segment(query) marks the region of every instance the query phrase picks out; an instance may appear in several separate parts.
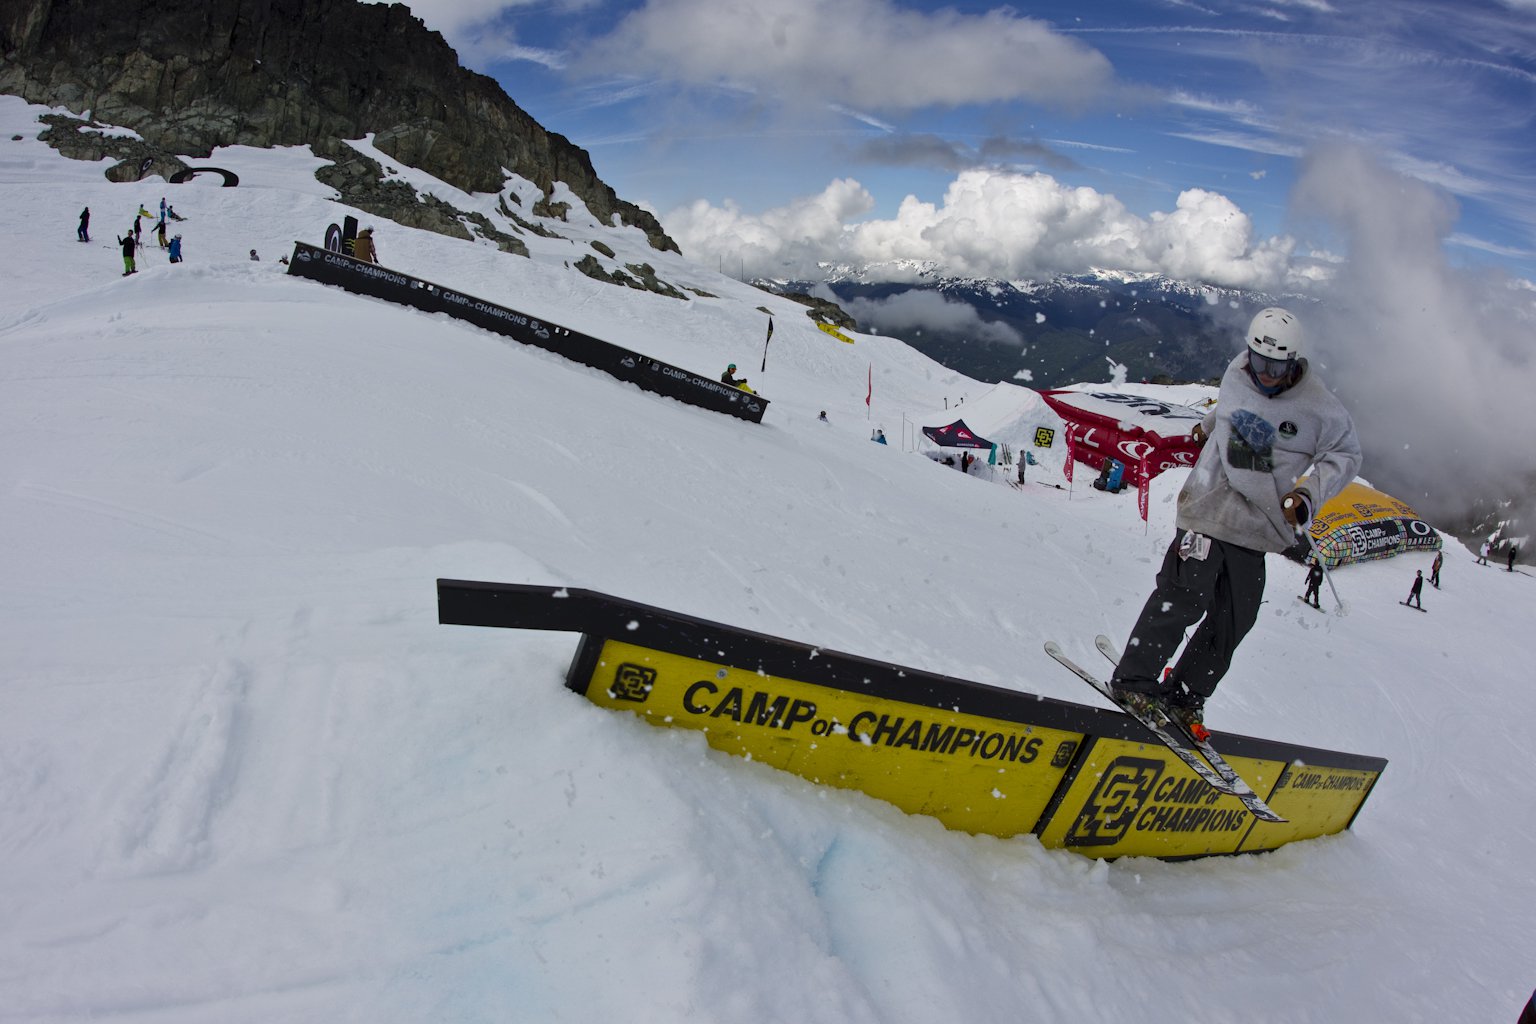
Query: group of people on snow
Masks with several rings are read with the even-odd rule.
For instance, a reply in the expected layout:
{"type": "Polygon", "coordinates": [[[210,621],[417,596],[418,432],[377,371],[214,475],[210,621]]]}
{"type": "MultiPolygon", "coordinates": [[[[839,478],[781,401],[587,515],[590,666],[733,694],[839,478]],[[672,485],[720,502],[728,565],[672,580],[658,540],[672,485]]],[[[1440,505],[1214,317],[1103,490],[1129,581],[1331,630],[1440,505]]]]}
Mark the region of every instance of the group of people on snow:
{"type": "MultiPolygon", "coordinates": [[[[137,255],[142,246],[142,219],[155,216],[141,204],[137,208],[133,225],[125,235],[117,239],[124,263],[123,277],[137,272],[137,255]]],[[[168,237],[168,221],[185,219],[176,214],[162,196],[156,227],[160,247],[168,252],[169,263],[182,263],[182,237],[179,233],[168,237]]],[[[77,235],[79,242],[89,242],[90,209],[87,205],[80,214],[77,235]]]]}

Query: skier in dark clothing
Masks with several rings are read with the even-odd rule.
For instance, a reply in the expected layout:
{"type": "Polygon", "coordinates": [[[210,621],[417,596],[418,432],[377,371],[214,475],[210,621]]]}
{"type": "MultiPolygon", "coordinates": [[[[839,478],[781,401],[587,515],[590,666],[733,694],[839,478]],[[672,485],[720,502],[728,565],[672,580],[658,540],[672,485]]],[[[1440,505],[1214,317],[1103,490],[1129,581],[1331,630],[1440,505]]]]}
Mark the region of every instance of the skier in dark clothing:
{"type": "Polygon", "coordinates": [[[1414,581],[1412,585],[1408,599],[1402,603],[1412,606],[1416,606],[1422,611],[1421,592],[1424,581],[1422,570],[1418,570],[1414,581]]]}
{"type": "Polygon", "coordinates": [[[78,230],[78,240],[82,242],[89,242],[89,233],[88,233],[90,214],[89,208],[85,207],[80,215],[78,230]]]}
{"type": "Polygon", "coordinates": [[[118,240],[121,247],[125,270],[122,276],[127,276],[136,272],[135,255],[137,244],[134,234],[131,232],[118,240]]]}
{"type": "Polygon", "coordinates": [[[1507,571],[1514,572],[1514,565],[1517,558],[1518,548],[1515,544],[1511,544],[1508,549],[1507,556],[1507,571]]]}
{"type": "Polygon", "coordinates": [[[1257,620],[1265,583],[1265,553],[1287,550],[1318,509],[1356,477],[1362,455],[1351,415],[1300,355],[1304,336],[1293,314],[1274,307],[1259,311],[1247,329],[1245,350],[1230,363],[1222,378],[1217,403],[1191,435],[1204,446],[1179,495],[1176,533],[1110,682],[1116,696],[1147,712],[1163,712],[1198,738],[1209,734],[1203,723],[1203,706],[1228,670],[1236,648],[1257,620]],[[1165,674],[1165,666],[1185,639],[1185,629],[1199,622],[1177,662],[1165,674]]]}
{"type": "Polygon", "coordinates": [[[1319,561],[1314,557],[1310,562],[1303,599],[1316,608],[1320,608],[1319,592],[1321,584],[1324,578],[1324,571],[1319,561]]]}

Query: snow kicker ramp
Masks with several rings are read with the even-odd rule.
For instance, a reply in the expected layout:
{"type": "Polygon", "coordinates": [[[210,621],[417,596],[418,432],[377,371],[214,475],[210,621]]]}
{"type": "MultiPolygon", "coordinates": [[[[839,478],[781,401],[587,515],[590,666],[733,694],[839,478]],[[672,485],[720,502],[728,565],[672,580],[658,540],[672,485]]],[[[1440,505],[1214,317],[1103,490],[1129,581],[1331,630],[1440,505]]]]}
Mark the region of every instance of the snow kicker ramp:
{"type": "Polygon", "coordinates": [[[1043,844],[1103,859],[1134,855],[1176,859],[1262,851],[1348,829],[1386,765],[1385,759],[1218,732],[1213,741],[1265,801],[1288,821],[1277,825],[1254,819],[1237,799],[1214,791],[1132,719],[1123,714],[842,654],[585,590],[439,579],[440,623],[580,633],[565,685],[603,707],[634,712],[655,725],[703,730],[710,745],[829,785],[860,790],[911,813],[931,815],[950,828],[1005,837],[1033,832],[1043,844]]]}
{"type": "Polygon", "coordinates": [[[297,241],[287,273],[428,312],[442,313],[528,345],[537,347],[599,370],[651,392],[753,422],[761,422],[769,401],[756,394],[736,388],[597,338],[537,319],[513,309],[325,248],[297,241]]]}

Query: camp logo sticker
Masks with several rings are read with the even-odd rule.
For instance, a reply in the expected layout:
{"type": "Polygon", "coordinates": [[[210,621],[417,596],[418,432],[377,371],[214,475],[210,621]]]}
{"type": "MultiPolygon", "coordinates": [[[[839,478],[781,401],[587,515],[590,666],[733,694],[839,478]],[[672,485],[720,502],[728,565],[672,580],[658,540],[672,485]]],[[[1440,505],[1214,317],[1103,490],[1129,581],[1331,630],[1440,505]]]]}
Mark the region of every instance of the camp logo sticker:
{"type": "Polygon", "coordinates": [[[613,686],[607,692],[612,699],[639,702],[645,702],[653,689],[657,676],[656,670],[648,667],[631,663],[622,663],[617,667],[613,686]]]}
{"type": "Polygon", "coordinates": [[[1297,435],[1298,429],[1295,423],[1287,420],[1282,422],[1279,426],[1278,431],[1280,436],[1288,439],[1293,438],[1297,435]]]}
{"type": "Polygon", "coordinates": [[[1098,784],[1087,799],[1065,838],[1064,844],[1067,848],[1112,845],[1124,839],[1142,806],[1149,800],[1164,769],[1163,761],[1124,756],[1116,758],[1102,773],[1098,784]]]}
{"type": "Polygon", "coordinates": [[[1051,760],[1051,767],[1063,768],[1069,765],[1078,746],[1077,741],[1068,739],[1060,743],[1051,760]]]}
{"type": "Polygon", "coordinates": [[[1035,447],[1044,448],[1050,448],[1053,444],[1055,431],[1051,428],[1039,427],[1035,430],[1034,443],[1035,447]]]}

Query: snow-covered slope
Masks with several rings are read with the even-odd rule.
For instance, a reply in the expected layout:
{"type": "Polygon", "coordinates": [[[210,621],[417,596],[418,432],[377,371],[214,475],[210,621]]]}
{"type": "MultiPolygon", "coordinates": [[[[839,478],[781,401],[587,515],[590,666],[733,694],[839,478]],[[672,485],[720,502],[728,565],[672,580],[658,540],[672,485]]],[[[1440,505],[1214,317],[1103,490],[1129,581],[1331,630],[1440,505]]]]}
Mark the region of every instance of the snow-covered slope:
{"type": "Polygon", "coordinates": [[[928,1022],[936,1020],[1477,1021],[1512,1019],[1536,982],[1532,805],[1522,786],[1535,699],[1523,656],[1536,593],[1529,576],[1481,566],[1456,546],[1423,615],[1396,604],[1428,557],[1357,566],[1336,574],[1348,615],[1317,614],[1294,600],[1302,573],[1272,559],[1270,601],[1208,713],[1217,727],[1388,757],[1392,762],[1351,833],[1247,859],[1104,864],[1016,839],[965,836],[874,801],[711,752],[700,737],[598,709],[561,687],[574,637],[437,625],[436,577],[577,585],[831,648],[1071,700],[1093,698],[1039,651],[1051,636],[1088,659],[1094,632],[1123,636],[1143,598],[1170,528],[1176,478],[1158,480],[1148,529],[1129,495],[985,484],[867,436],[930,416],[963,381],[896,342],[863,336],[848,347],[817,331],[796,307],[593,226],[624,260],[648,260],[663,278],[714,294],[684,302],[593,282],[563,265],[592,250],[571,240],[529,238],[532,260],[376,222],[385,263],[710,374],[735,360],[774,402],[762,426],[691,408],[463,325],[287,277],[274,258],[344,213],[304,180],[305,154],[218,153],[241,187],[115,185],[35,144],[21,104],[0,101],[0,211],[9,239],[0,334],[0,1021],[353,1021],[928,1022]],[[183,215],[187,263],[172,267],[152,248],[139,275],[125,279],[111,235],[164,193],[183,215]],[[758,371],[764,306],[776,315],[766,374],[758,371]],[[76,215],[89,203],[97,242],[75,242],[76,215]]]}

